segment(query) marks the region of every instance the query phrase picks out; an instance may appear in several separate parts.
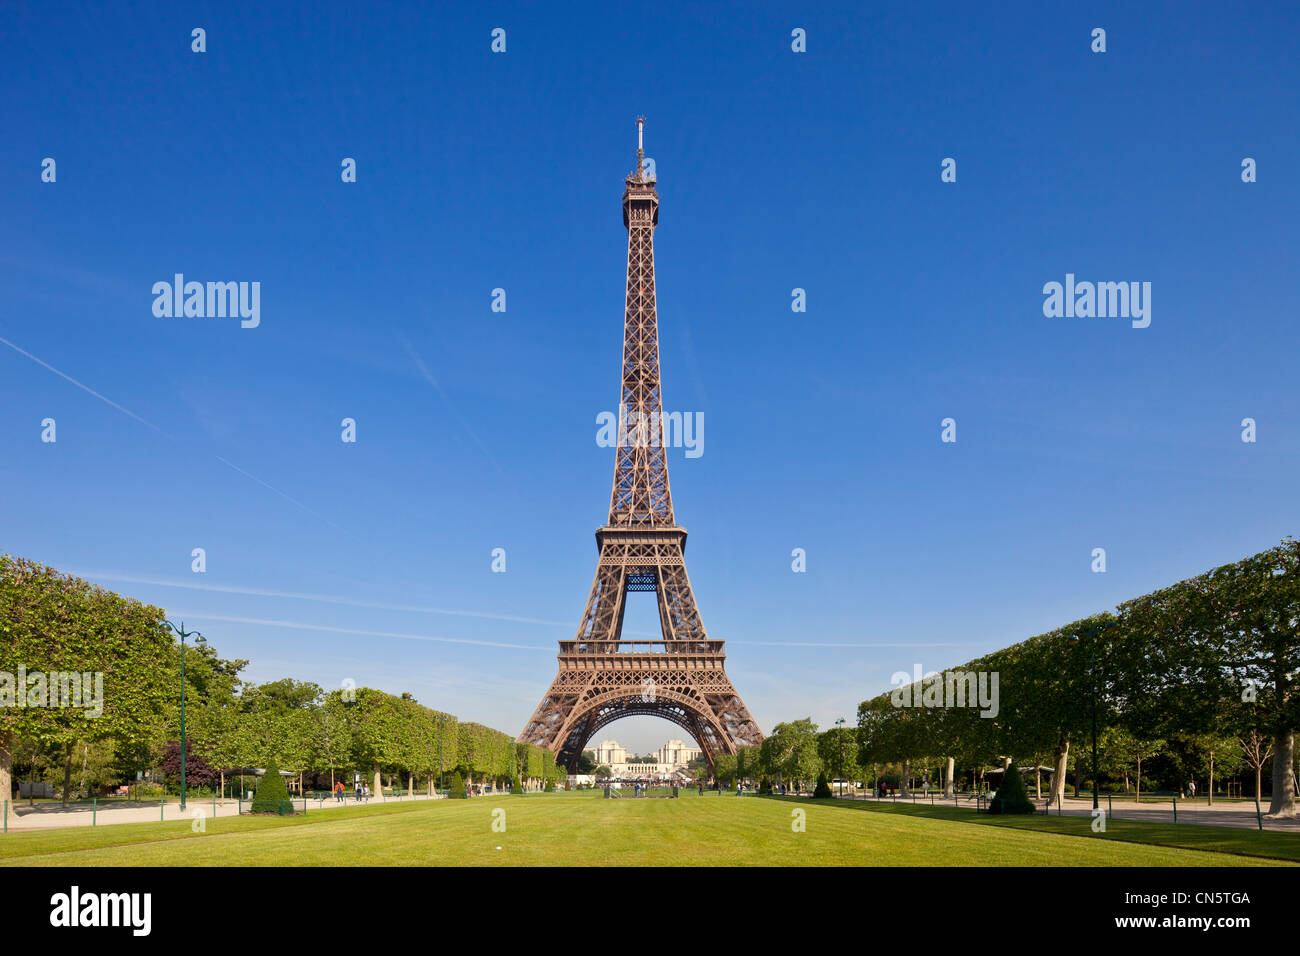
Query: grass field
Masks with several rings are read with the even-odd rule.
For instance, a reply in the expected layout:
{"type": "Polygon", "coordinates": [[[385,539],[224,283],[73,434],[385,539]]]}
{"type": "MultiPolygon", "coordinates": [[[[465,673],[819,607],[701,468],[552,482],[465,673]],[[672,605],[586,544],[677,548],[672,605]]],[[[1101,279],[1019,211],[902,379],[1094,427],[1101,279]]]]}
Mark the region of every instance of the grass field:
{"type": "Polygon", "coordinates": [[[0,838],[0,864],[13,866],[484,865],[744,865],[811,866],[841,865],[1222,866],[1286,865],[1300,862],[1300,838],[1290,834],[1214,827],[1111,821],[1106,834],[1092,834],[1087,817],[996,818],[951,808],[687,794],[678,799],[604,800],[596,793],[505,796],[335,809],[295,818],[230,817],[206,820],[206,832],[194,833],[188,821],[11,833],[0,838]],[[806,813],[804,832],[793,832],[794,810],[806,813]],[[505,832],[493,832],[494,811],[504,810],[505,832]]]}

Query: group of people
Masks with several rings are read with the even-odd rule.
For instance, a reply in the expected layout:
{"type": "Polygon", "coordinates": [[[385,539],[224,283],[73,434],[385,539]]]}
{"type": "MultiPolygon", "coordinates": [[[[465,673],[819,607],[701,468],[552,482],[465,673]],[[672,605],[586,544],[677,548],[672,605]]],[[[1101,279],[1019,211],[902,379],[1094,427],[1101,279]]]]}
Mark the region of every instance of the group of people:
{"type": "MultiPolygon", "coordinates": [[[[369,799],[371,794],[369,786],[359,781],[355,782],[355,797],[358,802],[369,799]]],[[[334,795],[337,802],[344,802],[345,796],[345,788],[343,782],[337,781],[334,787],[334,795]]]]}

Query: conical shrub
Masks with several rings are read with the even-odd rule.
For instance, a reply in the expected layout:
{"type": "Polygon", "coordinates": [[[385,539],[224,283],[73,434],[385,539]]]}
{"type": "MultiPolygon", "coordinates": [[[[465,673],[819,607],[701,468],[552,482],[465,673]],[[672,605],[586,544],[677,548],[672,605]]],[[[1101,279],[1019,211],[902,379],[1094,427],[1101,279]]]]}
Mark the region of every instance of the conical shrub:
{"type": "Polygon", "coordinates": [[[290,801],[289,795],[275,760],[270,760],[267,765],[264,774],[259,781],[251,806],[251,813],[270,813],[279,814],[281,810],[281,803],[290,801]]]}
{"type": "Polygon", "coordinates": [[[831,798],[833,795],[831,791],[824,771],[819,773],[815,790],[813,794],[814,798],[831,798]]]}
{"type": "Polygon", "coordinates": [[[1012,814],[1032,814],[1036,812],[1035,806],[1028,797],[1021,772],[1012,764],[1006,769],[1002,783],[989,805],[988,813],[1005,815],[1012,814]]]}

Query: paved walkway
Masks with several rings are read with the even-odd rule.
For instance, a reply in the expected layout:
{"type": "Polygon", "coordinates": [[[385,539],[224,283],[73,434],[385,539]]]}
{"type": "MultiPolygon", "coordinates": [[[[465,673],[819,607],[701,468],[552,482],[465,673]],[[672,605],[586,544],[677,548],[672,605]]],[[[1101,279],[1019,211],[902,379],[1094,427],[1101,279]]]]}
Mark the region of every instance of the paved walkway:
{"type": "MultiPolygon", "coordinates": [[[[19,801],[9,803],[7,824],[9,832],[69,827],[196,819],[196,815],[225,817],[239,815],[239,800],[220,799],[215,802],[209,798],[190,798],[185,811],[181,810],[179,802],[169,801],[160,808],[159,802],[114,800],[101,803],[95,808],[85,803],[75,803],[65,809],[60,803],[38,803],[29,805],[19,801]]],[[[328,798],[320,801],[310,797],[306,798],[306,807],[309,814],[347,806],[358,806],[355,798],[349,793],[347,800],[343,802],[328,798]]],[[[381,798],[373,797],[360,805],[367,806],[445,798],[417,794],[410,796],[381,798]]],[[[294,805],[301,806],[301,798],[293,798],[294,805]]]]}
{"type": "MultiPolygon", "coordinates": [[[[1258,829],[1259,825],[1253,801],[1226,801],[1221,798],[1211,807],[1205,797],[1199,797],[1194,800],[1179,799],[1177,806],[1177,823],[1239,827],[1258,829]]],[[[1166,797],[1154,797],[1138,803],[1128,800],[1115,800],[1109,805],[1110,819],[1174,823],[1173,799],[1166,797]]],[[[1092,796],[1080,798],[1066,798],[1061,808],[1062,815],[1092,816],[1092,796]]],[[[1263,829],[1300,834],[1300,818],[1277,820],[1264,816],[1263,829]]],[[[869,801],[887,803],[893,802],[929,805],[931,796],[917,792],[905,798],[899,794],[898,799],[866,797],[869,801]]],[[[956,807],[974,811],[975,803],[969,794],[957,794],[956,807]]],[[[944,799],[941,794],[933,794],[935,806],[954,807],[953,798],[944,799]]],[[[1099,805],[1102,810],[1108,810],[1107,799],[1103,794],[1099,805]]],[[[860,793],[851,797],[846,794],[845,799],[864,799],[860,793]]],[[[1056,816],[1059,810],[1054,803],[1049,812],[1056,816]]],[[[1042,810],[1045,800],[1033,800],[1042,810]]],[[[1267,805],[1260,807],[1266,814],[1267,805]]]]}

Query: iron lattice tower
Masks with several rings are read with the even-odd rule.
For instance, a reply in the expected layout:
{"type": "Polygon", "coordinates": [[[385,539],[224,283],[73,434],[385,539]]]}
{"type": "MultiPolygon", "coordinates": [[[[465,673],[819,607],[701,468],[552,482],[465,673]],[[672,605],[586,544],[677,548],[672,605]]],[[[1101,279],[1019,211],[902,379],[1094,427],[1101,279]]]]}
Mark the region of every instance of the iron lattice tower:
{"type": "Polygon", "coordinates": [[[737,746],[759,743],[764,738],[724,670],[724,641],[707,638],[683,559],[687,532],[675,523],[668,474],[660,370],[653,243],[660,203],[654,179],[645,175],[642,119],[638,119],[637,167],[626,179],[621,209],[628,236],[624,334],[616,460],[608,523],[595,532],[599,556],[589,599],[575,638],[559,642],[559,672],[519,739],[552,749],[559,764],[574,769],[584,747],[602,727],[619,718],[641,714],[663,717],[678,724],[699,743],[711,767],[718,755],[735,753],[737,746]],[[656,593],[662,640],[623,641],[621,634],[628,592],[647,591],[656,593]]]}

